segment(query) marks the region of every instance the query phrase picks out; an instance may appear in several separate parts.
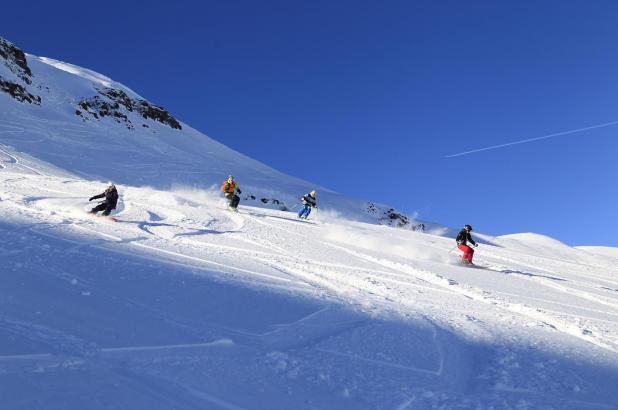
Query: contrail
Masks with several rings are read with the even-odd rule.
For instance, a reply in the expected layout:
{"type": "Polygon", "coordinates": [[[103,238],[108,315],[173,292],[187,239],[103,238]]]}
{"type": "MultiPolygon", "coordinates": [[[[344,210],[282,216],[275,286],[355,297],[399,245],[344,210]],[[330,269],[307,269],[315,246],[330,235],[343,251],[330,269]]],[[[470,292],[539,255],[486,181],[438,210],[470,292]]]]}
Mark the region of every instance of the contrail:
{"type": "Polygon", "coordinates": [[[618,121],[615,121],[606,123],[587,127],[578,129],[571,130],[539,137],[521,140],[513,142],[501,144],[459,153],[448,155],[444,158],[451,158],[479,152],[484,151],[496,149],[519,144],[528,143],[544,139],[571,134],[594,129],[618,125],[618,121]]]}

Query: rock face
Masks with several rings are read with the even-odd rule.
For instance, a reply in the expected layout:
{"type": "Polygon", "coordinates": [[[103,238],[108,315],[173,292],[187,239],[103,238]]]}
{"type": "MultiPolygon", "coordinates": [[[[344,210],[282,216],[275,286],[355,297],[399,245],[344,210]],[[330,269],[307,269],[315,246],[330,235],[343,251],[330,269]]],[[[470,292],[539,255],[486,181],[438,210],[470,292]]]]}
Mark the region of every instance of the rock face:
{"type": "MultiPolygon", "coordinates": [[[[167,111],[164,108],[156,106],[143,99],[135,99],[128,96],[124,91],[113,88],[103,88],[97,90],[100,95],[80,100],[75,114],[85,119],[91,117],[98,119],[105,117],[111,117],[120,123],[124,123],[128,129],[135,129],[127,113],[135,112],[145,119],[152,119],[168,126],[174,129],[181,130],[182,128],[179,122],[167,111]]],[[[143,127],[148,128],[148,125],[142,124],[143,127]]]]}
{"type": "Polygon", "coordinates": [[[38,105],[40,105],[41,101],[41,96],[36,96],[30,93],[21,85],[17,83],[7,80],[0,76],[0,90],[7,93],[18,101],[22,102],[26,102],[38,105]]]}
{"type": "Polygon", "coordinates": [[[0,38],[0,64],[4,65],[14,77],[15,81],[0,75],[0,91],[5,92],[18,101],[23,102],[40,105],[41,98],[30,93],[25,86],[32,84],[32,71],[28,65],[25,53],[14,45],[4,39],[0,38]]]}
{"type": "Polygon", "coordinates": [[[368,202],[365,210],[368,214],[377,216],[381,224],[396,227],[409,229],[416,231],[425,232],[426,226],[422,223],[415,224],[415,221],[409,217],[393,208],[389,208],[385,210],[372,202],[368,202]]]}
{"type": "Polygon", "coordinates": [[[26,57],[24,52],[11,43],[0,37],[0,56],[4,61],[4,63],[9,69],[12,72],[27,84],[31,84],[32,71],[31,70],[27,63],[26,57]]]}
{"type": "Polygon", "coordinates": [[[273,209],[277,209],[283,211],[288,211],[289,209],[284,202],[278,199],[272,198],[263,197],[258,199],[255,195],[247,195],[243,197],[244,201],[258,201],[258,200],[263,204],[267,205],[270,204],[273,209]]]}
{"type": "Polygon", "coordinates": [[[398,212],[395,209],[391,208],[383,212],[383,216],[381,219],[382,221],[387,222],[388,225],[393,225],[399,227],[404,227],[410,225],[410,219],[405,215],[398,212]]]}

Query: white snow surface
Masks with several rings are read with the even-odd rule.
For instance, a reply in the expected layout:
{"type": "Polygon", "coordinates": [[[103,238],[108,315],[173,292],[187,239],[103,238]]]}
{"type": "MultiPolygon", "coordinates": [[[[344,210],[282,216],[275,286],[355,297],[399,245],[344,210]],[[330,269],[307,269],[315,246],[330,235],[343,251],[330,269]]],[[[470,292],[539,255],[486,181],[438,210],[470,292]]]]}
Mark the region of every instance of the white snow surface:
{"type": "Polygon", "coordinates": [[[259,201],[242,201],[239,213],[230,212],[212,187],[232,171],[249,192],[293,202],[314,185],[291,178],[229,149],[184,124],[181,132],[149,120],[149,128],[128,130],[109,119],[85,122],[74,115],[72,104],[81,96],[96,93],[96,82],[112,80],[78,67],[28,56],[36,80],[28,89],[44,98],[41,107],[17,102],[0,92],[0,331],[0,396],[2,409],[393,409],[618,409],[618,290],[615,250],[576,249],[541,235],[521,234],[496,237],[474,233],[480,244],[475,257],[478,269],[459,265],[451,229],[432,225],[427,233],[381,226],[361,211],[363,202],[320,188],[317,199],[326,206],[302,222],[293,213],[256,205],[259,201]],[[119,222],[87,215],[89,197],[104,190],[107,179],[116,180],[121,198],[115,214],[119,222]]]}

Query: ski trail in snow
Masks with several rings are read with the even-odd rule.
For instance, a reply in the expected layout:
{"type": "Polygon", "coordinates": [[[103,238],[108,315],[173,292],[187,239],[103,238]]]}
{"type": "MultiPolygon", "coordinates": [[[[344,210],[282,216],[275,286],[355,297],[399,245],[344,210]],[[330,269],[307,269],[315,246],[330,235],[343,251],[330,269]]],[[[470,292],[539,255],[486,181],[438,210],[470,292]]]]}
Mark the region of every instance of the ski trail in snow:
{"type": "MultiPolygon", "coordinates": [[[[586,341],[612,352],[618,353],[618,343],[608,341],[593,335],[588,331],[561,319],[548,314],[537,308],[530,307],[517,303],[513,303],[488,296],[472,288],[461,287],[459,283],[424,270],[401,264],[399,269],[418,275],[436,284],[447,288],[466,297],[507,310],[525,315],[547,324],[554,329],[586,341]]],[[[342,247],[342,251],[352,252],[360,257],[369,259],[388,266],[392,264],[355,251],[352,251],[342,247]]]]}
{"type": "Polygon", "coordinates": [[[560,132],[539,137],[532,138],[486,147],[472,150],[449,155],[445,156],[445,158],[452,158],[471,154],[475,153],[507,147],[515,145],[523,144],[556,137],[561,136],[579,133],[582,132],[611,126],[618,125],[618,121],[613,121],[611,122],[605,123],[591,126],[577,129],[560,132]]]}
{"type": "Polygon", "coordinates": [[[9,158],[9,163],[11,167],[22,167],[29,170],[30,171],[36,175],[38,175],[42,176],[43,174],[39,171],[30,166],[26,165],[22,162],[20,162],[19,158],[15,155],[11,153],[7,150],[6,146],[0,146],[0,153],[4,154],[5,155],[9,158]]]}

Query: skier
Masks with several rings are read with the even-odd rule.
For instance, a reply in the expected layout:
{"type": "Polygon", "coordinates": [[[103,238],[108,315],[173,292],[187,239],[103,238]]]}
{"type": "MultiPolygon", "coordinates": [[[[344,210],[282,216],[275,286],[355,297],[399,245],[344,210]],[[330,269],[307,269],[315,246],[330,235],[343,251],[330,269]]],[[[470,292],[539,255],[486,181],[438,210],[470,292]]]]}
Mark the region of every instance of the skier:
{"type": "Polygon", "coordinates": [[[221,191],[228,200],[228,209],[238,212],[237,208],[240,201],[240,197],[236,193],[240,194],[242,193],[232,175],[229,176],[223,183],[221,187],[221,191]]]}
{"type": "Polygon", "coordinates": [[[469,243],[475,247],[479,246],[471,237],[472,226],[466,224],[462,230],[459,233],[456,238],[457,245],[460,250],[463,251],[462,262],[466,264],[472,264],[473,254],[474,256],[474,249],[467,245],[469,243]]]}
{"type": "Polygon", "coordinates": [[[308,194],[304,195],[301,199],[303,206],[298,213],[298,218],[307,219],[311,211],[311,208],[317,208],[316,195],[316,191],[314,190],[308,194]]]}
{"type": "Polygon", "coordinates": [[[88,200],[90,201],[101,198],[105,198],[105,200],[100,203],[95,207],[91,209],[90,213],[96,215],[98,211],[103,211],[101,216],[109,216],[112,210],[116,208],[117,203],[119,196],[116,188],[112,182],[110,181],[105,191],[98,195],[93,196],[88,200]]]}

